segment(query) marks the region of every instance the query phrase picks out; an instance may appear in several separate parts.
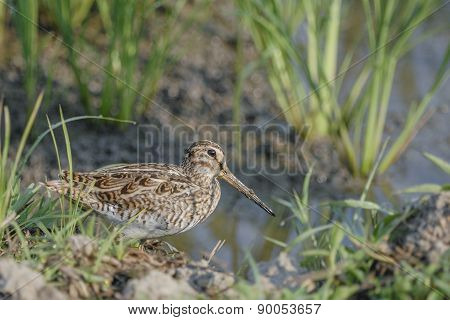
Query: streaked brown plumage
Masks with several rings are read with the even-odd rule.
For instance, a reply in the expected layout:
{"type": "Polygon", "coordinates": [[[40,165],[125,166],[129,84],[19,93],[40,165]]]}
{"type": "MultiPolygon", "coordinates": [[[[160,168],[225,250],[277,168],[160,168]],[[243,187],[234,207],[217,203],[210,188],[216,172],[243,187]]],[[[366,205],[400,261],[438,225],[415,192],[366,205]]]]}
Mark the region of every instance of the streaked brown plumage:
{"type": "Polygon", "coordinates": [[[175,234],[189,230],[212,214],[218,203],[221,194],[218,179],[223,179],[256,203],[268,213],[274,215],[271,209],[256,196],[253,191],[245,186],[231,173],[227,167],[223,150],[218,144],[206,140],[194,143],[187,150],[181,166],[151,163],[143,164],[119,165],[96,171],[83,173],[74,172],[71,179],[68,172],[64,171],[59,180],[48,181],[44,185],[51,190],[66,195],[105,216],[116,223],[125,223],[124,234],[129,237],[138,239],[149,238],[155,238],[175,234]],[[72,187],[69,186],[72,179],[72,187]]]}

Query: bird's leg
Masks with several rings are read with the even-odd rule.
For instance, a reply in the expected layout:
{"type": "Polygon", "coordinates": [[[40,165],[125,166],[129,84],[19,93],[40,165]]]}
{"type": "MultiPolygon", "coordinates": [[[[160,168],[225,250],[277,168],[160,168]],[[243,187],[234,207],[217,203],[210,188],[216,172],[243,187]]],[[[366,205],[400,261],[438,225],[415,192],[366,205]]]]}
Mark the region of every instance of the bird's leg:
{"type": "Polygon", "coordinates": [[[169,243],[165,241],[161,241],[161,244],[163,244],[171,251],[168,253],[180,253],[180,251],[175,247],[169,243]]]}
{"type": "Polygon", "coordinates": [[[139,241],[139,247],[138,245],[139,250],[146,251],[156,251],[159,246],[161,241],[157,239],[143,239],[139,241]]]}
{"type": "Polygon", "coordinates": [[[179,250],[174,247],[174,246],[165,241],[164,241],[157,239],[147,239],[145,240],[141,240],[140,242],[139,249],[145,251],[149,251],[147,250],[153,251],[162,250],[166,253],[179,253],[179,250]]]}

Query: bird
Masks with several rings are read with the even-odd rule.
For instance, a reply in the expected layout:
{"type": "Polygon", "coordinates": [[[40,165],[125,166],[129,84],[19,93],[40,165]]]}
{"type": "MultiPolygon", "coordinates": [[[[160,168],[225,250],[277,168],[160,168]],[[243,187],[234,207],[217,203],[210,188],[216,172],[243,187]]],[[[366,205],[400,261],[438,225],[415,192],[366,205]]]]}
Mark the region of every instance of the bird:
{"type": "Polygon", "coordinates": [[[49,190],[58,193],[78,202],[84,207],[92,209],[112,222],[123,226],[122,233],[126,238],[137,239],[153,239],[181,233],[189,230],[206,220],[214,211],[219,201],[221,194],[219,180],[224,180],[248,198],[258,205],[271,216],[275,216],[274,211],[259,198],[254,191],[243,184],[228,168],[224,152],[220,145],[208,140],[201,140],[193,143],[186,151],[181,165],[154,163],[125,164],[115,165],[89,172],[76,172],[62,171],[58,180],[53,180],[42,183],[49,190]]]}

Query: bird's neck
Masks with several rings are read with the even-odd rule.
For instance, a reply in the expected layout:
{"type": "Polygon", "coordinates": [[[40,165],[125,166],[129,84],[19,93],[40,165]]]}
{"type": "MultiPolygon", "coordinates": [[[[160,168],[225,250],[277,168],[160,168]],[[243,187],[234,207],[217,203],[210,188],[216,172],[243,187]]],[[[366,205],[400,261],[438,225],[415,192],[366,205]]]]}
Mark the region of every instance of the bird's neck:
{"type": "Polygon", "coordinates": [[[190,179],[196,184],[203,187],[210,187],[213,183],[215,179],[215,176],[211,167],[200,164],[192,163],[187,163],[182,166],[184,172],[186,176],[190,179]]]}

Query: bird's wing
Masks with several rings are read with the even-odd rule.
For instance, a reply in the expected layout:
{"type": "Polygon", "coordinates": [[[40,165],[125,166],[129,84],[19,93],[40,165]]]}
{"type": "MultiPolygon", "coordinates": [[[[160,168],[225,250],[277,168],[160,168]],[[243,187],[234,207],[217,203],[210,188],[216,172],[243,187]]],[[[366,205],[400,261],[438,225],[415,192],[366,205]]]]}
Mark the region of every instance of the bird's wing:
{"type": "Polygon", "coordinates": [[[100,173],[134,173],[132,172],[148,173],[160,175],[172,175],[184,177],[183,173],[180,167],[174,165],[164,164],[148,163],[150,164],[144,163],[137,164],[119,164],[107,166],[94,171],[100,173]]]}
{"type": "Polygon", "coordinates": [[[147,215],[155,213],[159,216],[169,211],[168,206],[181,199],[188,205],[194,201],[191,195],[200,189],[187,178],[178,167],[161,164],[139,165],[123,165],[86,173],[74,172],[71,179],[68,171],[64,171],[60,178],[68,184],[72,179],[72,190],[71,197],[99,212],[114,215],[116,219],[126,220],[132,215],[140,211],[147,215]]]}

